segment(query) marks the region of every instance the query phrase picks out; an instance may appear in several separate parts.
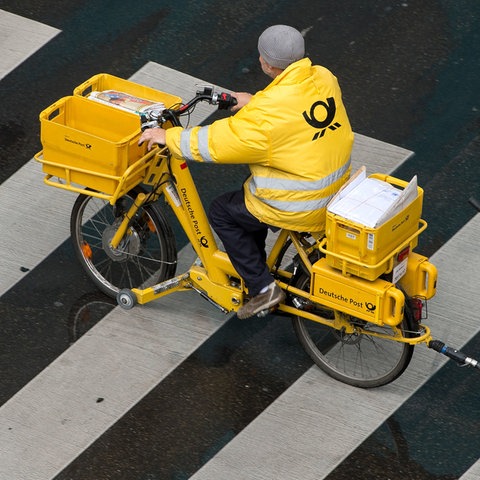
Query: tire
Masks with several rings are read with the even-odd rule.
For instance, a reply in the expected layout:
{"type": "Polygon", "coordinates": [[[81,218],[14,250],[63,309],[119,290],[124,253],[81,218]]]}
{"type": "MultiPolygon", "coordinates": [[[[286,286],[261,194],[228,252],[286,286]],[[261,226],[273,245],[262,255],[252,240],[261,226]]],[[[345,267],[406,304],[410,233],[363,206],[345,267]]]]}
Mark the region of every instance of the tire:
{"type": "Polygon", "coordinates": [[[128,233],[121,242],[118,249],[112,249],[109,245],[118,225],[125,216],[135,197],[143,191],[139,186],[123,197],[113,206],[107,201],[88,195],[82,194],[77,198],[72,210],[70,228],[75,254],[90,278],[100,290],[114,299],[121,289],[146,288],[175,276],[177,253],[174,234],[163,213],[156,204],[149,204],[141,207],[130,223],[128,233]]]}
{"type": "MultiPolygon", "coordinates": [[[[346,334],[325,325],[296,316],[292,320],[294,329],[298,339],[304,349],[318,367],[335,379],[350,385],[363,388],[371,388],[385,385],[395,380],[405,371],[412,357],[414,346],[388,339],[383,339],[365,334],[346,334]]],[[[361,325],[364,330],[391,335],[393,330],[387,326],[380,326],[366,322],[354,317],[350,317],[351,323],[361,325]]],[[[404,332],[405,337],[412,336],[415,329],[412,313],[406,302],[405,315],[400,327],[404,332]]],[[[338,311],[327,309],[319,305],[309,305],[309,309],[316,310],[321,316],[333,319],[335,315],[340,315],[338,311]]],[[[296,288],[309,292],[310,277],[302,272],[295,283],[296,288]]]]}

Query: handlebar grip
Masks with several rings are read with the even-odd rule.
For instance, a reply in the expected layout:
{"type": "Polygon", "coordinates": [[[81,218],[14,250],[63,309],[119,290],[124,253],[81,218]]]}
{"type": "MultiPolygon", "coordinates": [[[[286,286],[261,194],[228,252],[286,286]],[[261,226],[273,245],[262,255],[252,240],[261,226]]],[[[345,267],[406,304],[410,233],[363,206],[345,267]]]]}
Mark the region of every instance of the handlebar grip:
{"type": "Polygon", "coordinates": [[[453,348],[449,347],[442,342],[438,340],[432,340],[428,343],[428,347],[452,359],[456,362],[461,365],[466,365],[474,367],[480,369],[480,365],[479,362],[469,357],[464,353],[453,348]]]}
{"type": "Polygon", "coordinates": [[[233,106],[237,105],[237,100],[235,97],[228,93],[223,92],[218,95],[218,98],[216,102],[218,105],[218,109],[221,110],[226,110],[232,107],[233,106]]]}

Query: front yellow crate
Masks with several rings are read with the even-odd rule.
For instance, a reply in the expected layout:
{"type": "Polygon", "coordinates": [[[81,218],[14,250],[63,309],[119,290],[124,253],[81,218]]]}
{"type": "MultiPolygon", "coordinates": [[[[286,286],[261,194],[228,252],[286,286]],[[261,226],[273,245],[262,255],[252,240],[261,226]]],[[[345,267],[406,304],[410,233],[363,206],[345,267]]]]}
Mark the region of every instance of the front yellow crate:
{"type": "Polygon", "coordinates": [[[90,93],[113,90],[158,103],[163,103],[167,109],[181,103],[181,98],[146,86],[105,73],[101,73],[90,78],[74,89],[73,95],[61,99],[40,113],[42,151],[34,157],[42,163],[46,184],[76,192],[89,194],[106,198],[112,201],[143,181],[153,158],[152,154],[146,152],[145,146],[139,147],[138,140],[140,133],[140,119],[137,112],[121,110],[113,105],[105,105],[88,98],[90,93]]]}
{"type": "Polygon", "coordinates": [[[144,99],[156,102],[161,102],[165,104],[166,108],[170,108],[173,106],[181,103],[181,98],[140,84],[105,73],[100,73],[90,78],[74,89],[74,95],[86,97],[94,91],[98,91],[113,90],[121,92],[144,99]]]}
{"type": "MultiPolygon", "coordinates": [[[[40,113],[41,133],[41,141],[43,148],[43,171],[47,174],[111,195],[117,190],[120,179],[127,169],[146,155],[146,146],[137,146],[140,133],[140,124],[138,116],[77,96],[71,96],[62,98],[40,113]]],[[[145,172],[141,170],[135,173],[136,178],[130,178],[129,182],[133,185],[141,181],[145,172]]]]}
{"type": "MultiPolygon", "coordinates": [[[[421,219],[423,199],[423,190],[417,186],[417,196],[415,200],[400,212],[377,228],[371,228],[327,211],[326,224],[326,248],[320,248],[325,254],[329,265],[340,270],[345,274],[351,274],[369,280],[374,280],[383,274],[391,272],[395,263],[394,254],[409,246],[412,251],[418,244],[418,236],[426,227],[426,223],[421,219]]],[[[405,187],[407,182],[385,175],[376,174],[371,177],[380,179],[399,187],[405,187]]]]}

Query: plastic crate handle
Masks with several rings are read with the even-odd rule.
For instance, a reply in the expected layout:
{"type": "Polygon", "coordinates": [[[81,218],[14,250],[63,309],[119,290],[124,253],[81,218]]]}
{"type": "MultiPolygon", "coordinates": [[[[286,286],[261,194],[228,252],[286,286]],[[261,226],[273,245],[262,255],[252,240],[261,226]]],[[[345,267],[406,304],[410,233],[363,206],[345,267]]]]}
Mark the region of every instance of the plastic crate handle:
{"type": "Polygon", "coordinates": [[[56,117],[61,113],[63,113],[63,112],[65,108],[64,106],[65,104],[64,100],[66,97],[60,99],[42,111],[40,115],[40,120],[44,119],[50,121],[56,117]]]}
{"type": "Polygon", "coordinates": [[[390,288],[386,294],[386,304],[387,310],[385,315],[383,319],[384,323],[390,326],[394,326],[398,325],[402,321],[404,309],[405,299],[404,295],[401,291],[396,288],[390,288]]]}
{"type": "Polygon", "coordinates": [[[85,97],[87,96],[95,90],[99,88],[97,86],[99,82],[99,80],[103,74],[97,74],[84,82],[77,87],[76,87],[74,91],[74,95],[77,95],[85,97]]]}
{"type": "Polygon", "coordinates": [[[404,188],[409,184],[405,181],[391,176],[387,174],[386,174],[375,173],[370,175],[370,178],[373,178],[378,179],[390,184],[398,186],[404,188]]]}
{"type": "Polygon", "coordinates": [[[418,289],[419,295],[425,297],[426,299],[430,299],[434,296],[436,292],[436,288],[438,273],[437,269],[434,265],[429,262],[424,262],[419,266],[420,274],[418,277],[418,283],[419,281],[418,289]]]}

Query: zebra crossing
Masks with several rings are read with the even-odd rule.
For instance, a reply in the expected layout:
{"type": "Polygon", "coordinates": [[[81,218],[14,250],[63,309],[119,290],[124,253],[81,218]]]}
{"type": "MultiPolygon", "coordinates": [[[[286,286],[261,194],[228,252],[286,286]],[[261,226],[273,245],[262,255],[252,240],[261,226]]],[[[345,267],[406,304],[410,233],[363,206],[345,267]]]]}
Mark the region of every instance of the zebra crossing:
{"type": "MultiPolygon", "coordinates": [[[[70,474],[68,467],[175,370],[230,320],[188,292],[187,297],[172,296],[127,312],[115,308],[41,372],[0,407],[0,480],[70,478],[163,478],[139,473],[135,477],[118,474],[88,477],[85,473],[70,474]]],[[[310,368],[237,435],[233,436],[190,477],[196,479],[327,478],[387,419],[426,385],[445,364],[443,357],[419,346],[406,373],[393,384],[374,390],[358,390],[331,380],[314,367],[310,368]]],[[[0,295],[4,294],[40,263],[68,238],[69,213],[74,199],[72,195],[43,185],[39,165],[32,160],[0,185],[0,252],[0,295]],[[19,191],[18,184],[29,187],[19,191]]],[[[478,214],[432,257],[440,272],[439,293],[429,306],[430,323],[435,336],[459,349],[478,334],[477,306],[480,264],[478,245],[480,218],[478,214]]],[[[354,155],[355,166],[366,164],[370,171],[391,171],[410,156],[411,152],[357,134],[354,155]]],[[[150,61],[140,69],[131,79],[185,98],[193,85],[206,82],[150,61]]],[[[56,34],[57,30],[24,20],[0,10],[0,25],[15,31],[19,21],[34,32],[37,43],[19,50],[10,48],[12,36],[1,37],[0,48],[16,58],[2,66],[4,76],[56,34]]],[[[480,466],[478,462],[462,473],[461,479],[479,478],[480,466]]],[[[188,247],[182,250],[180,270],[192,262],[192,250],[188,247]]],[[[207,106],[197,110],[192,123],[199,123],[211,113],[207,106]]],[[[475,371],[459,370],[458,374],[469,377],[475,390],[475,371]]],[[[142,465],[136,465],[137,471],[142,473],[142,465]]],[[[158,442],[163,442],[159,431],[158,442]]]]}

